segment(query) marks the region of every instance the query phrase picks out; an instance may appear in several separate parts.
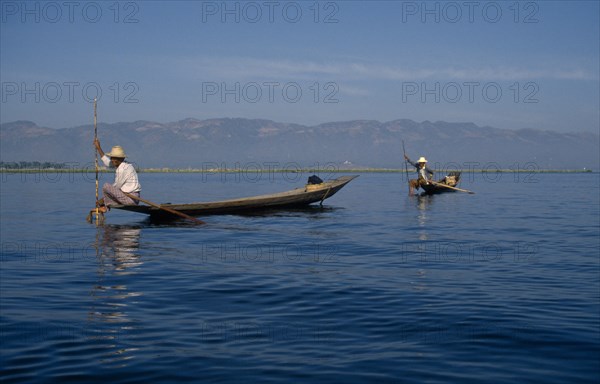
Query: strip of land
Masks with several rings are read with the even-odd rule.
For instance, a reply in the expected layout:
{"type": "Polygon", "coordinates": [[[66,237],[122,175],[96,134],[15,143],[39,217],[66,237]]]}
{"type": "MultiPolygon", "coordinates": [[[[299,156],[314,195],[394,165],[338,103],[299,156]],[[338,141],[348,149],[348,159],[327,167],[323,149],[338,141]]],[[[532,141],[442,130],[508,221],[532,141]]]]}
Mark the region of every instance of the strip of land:
{"type": "MultiPolygon", "coordinates": [[[[406,169],[380,168],[322,168],[318,169],[310,168],[278,169],[265,169],[253,168],[222,168],[212,169],[190,168],[179,169],[177,168],[138,168],[137,171],[141,173],[204,173],[208,174],[221,173],[405,173],[406,169]]],[[[457,171],[465,173],[599,173],[589,169],[497,169],[491,169],[432,169],[437,173],[446,173],[452,171],[457,171]]],[[[74,168],[35,167],[31,168],[0,168],[0,173],[44,173],[48,172],[59,173],[95,173],[95,169],[91,168],[74,168]]],[[[109,173],[114,171],[102,167],[98,172],[105,173],[109,173]]],[[[408,171],[412,174],[414,170],[408,171]]]]}

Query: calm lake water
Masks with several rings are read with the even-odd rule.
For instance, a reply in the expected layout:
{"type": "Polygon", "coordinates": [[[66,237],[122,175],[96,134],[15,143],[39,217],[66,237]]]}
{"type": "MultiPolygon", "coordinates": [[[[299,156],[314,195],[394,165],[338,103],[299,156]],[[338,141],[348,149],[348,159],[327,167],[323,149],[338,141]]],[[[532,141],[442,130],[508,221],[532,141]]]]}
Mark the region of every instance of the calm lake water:
{"type": "MultiPolygon", "coordinates": [[[[0,345],[0,378],[2,382],[175,382],[251,382],[562,383],[597,383],[600,376],[600,239],[599,174],[464,174],[461,186],[477,194],[455,193],[422,198],[408,196],[404,175],[398,173],[362,174],[324,204],[324,209],[297,210],[250,216],[212,216],[204,218],[208,225],[198,227],[182,222],[158,225],[134,213],[112,210],[103,227],[84,222],[94,200],[94,175],[68,174],[1,174],[0,345]]],[[[144,198],[158,202],[206,201],[282,191],[302,186],[310,174],[141,174],[144,198]]],[[[112,181],[112,174],[104,174],[101,181],[112,181]]]]}

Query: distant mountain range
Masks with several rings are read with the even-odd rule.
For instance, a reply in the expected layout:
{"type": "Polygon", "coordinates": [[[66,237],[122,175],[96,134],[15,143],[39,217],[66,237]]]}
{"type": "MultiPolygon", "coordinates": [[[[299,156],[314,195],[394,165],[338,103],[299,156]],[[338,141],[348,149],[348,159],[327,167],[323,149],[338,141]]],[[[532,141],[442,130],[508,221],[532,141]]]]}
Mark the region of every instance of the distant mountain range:
{"type": "MultiPolygon", "coordinates": [[[[141,168],[163,167],[182,168],[246,167],[255,163],[262,167],[283,167],[290,163],[304,167],[332,164],[347,167],[369,167],[400,168],[404,167],[402,144],[403,140],[408,154],[414,161],[420,156],[428,157],[432,166],[447,167],[450,163],[465,168],[512,168],[569,169],[600,169],[600,139],[597,133],[562,133],[532,129],[510,130],[478,126],[472,123],[420,122],[404,119],[385,122],[361,120],[326,123],[314,126],[282,123],[259,119],[225,118],[203,120],[189,119],[168,123],[140,121],[98,125],[98,135],[104,150],[108,152],[114,144],[123,146],[131,161],[141,168]]],[[[0,125],[0,160],[5,162],[16,161],[44,161],[88,164],[93,161],[93,125],[56,129],[41,127],[30,121],[17,121],[0,125]]]]}

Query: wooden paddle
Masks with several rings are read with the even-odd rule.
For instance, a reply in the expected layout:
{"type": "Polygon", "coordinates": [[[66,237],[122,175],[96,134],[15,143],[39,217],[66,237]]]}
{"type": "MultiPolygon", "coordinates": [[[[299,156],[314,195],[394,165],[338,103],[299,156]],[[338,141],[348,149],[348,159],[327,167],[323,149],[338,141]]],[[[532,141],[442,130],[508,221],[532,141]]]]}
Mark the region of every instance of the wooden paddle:
{"type": "Polygon", "coordinates": [[[454,190],[471,194],[475,194],[475,192],[459,188],[446,185],[447,184],[440,183],[433,181],[430,180],[429,182],[437,186],[443,187],[454,190]]]}
{"type": "Polygon", "coordinates": [[[128,193],[123,192],[125,195],[134,200],[139,201],[151,206],[165,211],[189,220],[194,222],[197,224],[206,224],[205,222],[176,210],[166,207],[160,205],[149,201],[128,193]]]}

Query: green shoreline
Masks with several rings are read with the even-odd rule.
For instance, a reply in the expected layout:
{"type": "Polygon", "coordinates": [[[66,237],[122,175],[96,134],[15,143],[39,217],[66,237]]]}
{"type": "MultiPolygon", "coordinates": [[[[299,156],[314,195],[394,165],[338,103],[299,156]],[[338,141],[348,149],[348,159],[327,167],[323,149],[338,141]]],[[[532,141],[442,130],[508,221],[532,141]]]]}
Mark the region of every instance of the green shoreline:
{"type": "MultiPolygon", "coordinates": [[[[406,169],[368,168],[331,169],[323,168],[317,169],[311,168],[289,169],[201,169],[189,168],[185,169],[167,168],[142,168],[137,170],[139,173],[204,173],[208,174],[223,173],[405,173],[406,169]]],[[[565,170],[555,169],[451,169],[439,170],[433,169],[437,173],[445,173],[449,171],[459,171],[465,173],[572,173],[599,173],[590,169],[576,170],[569,169],[565,170]]],[[[95,169],[85,168],[75,168],[71,169],[57,168],[35,168],[13,169],[0,168],[0,173],[45,173],[49,172],[60,173],[95,173],[95,169]]],[[[99,169],[99,173],[111,173],[111,170],[99,169]]],[[[415,170],[410,170],[411,175],[415,170]]]]}

